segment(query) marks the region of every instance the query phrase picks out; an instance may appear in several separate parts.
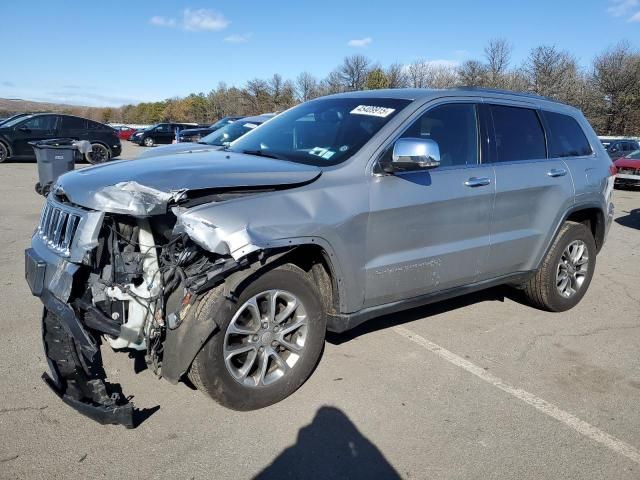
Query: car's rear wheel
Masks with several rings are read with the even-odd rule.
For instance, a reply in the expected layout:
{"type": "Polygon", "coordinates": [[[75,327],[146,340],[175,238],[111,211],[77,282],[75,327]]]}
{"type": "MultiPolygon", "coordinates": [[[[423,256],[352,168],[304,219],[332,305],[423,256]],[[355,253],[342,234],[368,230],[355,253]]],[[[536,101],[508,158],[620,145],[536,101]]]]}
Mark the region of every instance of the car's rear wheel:
{"type": "Polygon", "coordinates": [[[111,158],[111,152],[109,148],[101,144],[97,143],[91,143],[92,151],[85,154],[85,158],[88,163],[94,164],[103,163],[107,161],[111,158]]]}
{"type": "Polygon", "coordinates": [[[1,141],[0,143],[0,163],[1,163],[7,160],[9,156],[9,152],[7,147],[1,141]]]}
{"type": "Polygon", "coordinates": [[[149,137],[145,137],[143,141],[144,146],[148,147],[152,147],[154,145],[154,141],[153,138],[149,137]]]}
{"type": "Polygon", "coordinates": [[[268,406],[287,397],[300,387],[312,372],[320,357],[324,343],[326,325],[325,310],[317,289],[310,275],[293,265],[286,264],[268,272],[258,278],[243,291],[235,303],[223,296],[221,287],[211,291],[200,305],[196,314],[201,321],[216,319],[220,328],[208,341],[196,357],[190,370],[189,377],[196,386],[222,405],[235,410],[252,410],[268,406]]]}
{"type": "Polygon", "coordinates": [[[596,246],[594,238],[590,231],[584,224],[572,222],[566,222],[561,228],[537,273],[524,285],[524,293],[529,303],[536,307],[544,310],[558,312],[567,310],[575,306],[585,294],[592,279],[595,268],[596,258],[596,246]]]}

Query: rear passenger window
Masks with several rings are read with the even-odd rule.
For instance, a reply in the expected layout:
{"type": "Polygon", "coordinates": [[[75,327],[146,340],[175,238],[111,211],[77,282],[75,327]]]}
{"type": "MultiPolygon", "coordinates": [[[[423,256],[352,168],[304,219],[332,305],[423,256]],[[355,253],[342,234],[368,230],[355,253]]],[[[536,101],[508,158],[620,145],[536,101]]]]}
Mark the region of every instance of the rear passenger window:
{"type": "Polygon", "coordinates": [[[544,133],[537,114],[535,110],[524,108],[507,106],[491,105],[490,109],[492,114],[494,126],[496,152],[497,156],[496,161],[503,162],[529,160],[546,158],[546,150],[544,133]]]}
{"type": "Polygon", "coordinates": [[[438,143],[441,159],[440,166],[449,166],[475,165],[478,161],[478,131],[476,109],[474,104],[455,103],[438,106],[428,111],[416,121],[402,134],[402,138],[415,138],[432,139],[438,143]]]}
{"type": "Polygon", "coordinates": [[[567,115],[545,111],[544,114],[548,127],[549,141],[549,156],[554,158],[559,157],[570,157],[591,155],[592,151],[591,147],[582,129],[575,119],[567,115]]]}
{"type": "Polygon", "coordinates": [[[81,118],[68,116],[62,116],[61,129],[64,130],[80,130],[85,128],[85,120],[81,118]]]}

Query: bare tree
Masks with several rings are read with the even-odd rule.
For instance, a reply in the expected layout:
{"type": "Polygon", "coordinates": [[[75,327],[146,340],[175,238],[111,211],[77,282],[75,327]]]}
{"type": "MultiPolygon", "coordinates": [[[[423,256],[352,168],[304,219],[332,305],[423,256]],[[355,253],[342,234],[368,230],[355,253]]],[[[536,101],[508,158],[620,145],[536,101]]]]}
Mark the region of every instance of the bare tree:
{"type": "Polygon", "coordinates": [[[388,82],[388,88],[403,88],[409,86],[409,81],[407,75],[405,66],[399,63],[392,63],[386,70],[386,75],[388,82]]]}
{"type": "Polygon", "coordinates": [[[595,86],[605,100],[606,109],[605,113],[606,117],[605,128],[607,133],[626,134],[639,130],[636,122],[635,128],[630,128],[632,118],[637,119],[640,106],[640,53],[632,51],[628,43],[623,42],[616,45],[595,58],[594,62],[593,81],[595,86]]]}
{"type": "Polygon", "coordinates": [[[296,82],[296,91],[297,97],[300,101],[304,102],[314,98],[319,95],[319,82],[313,75],[308,72],[303,72],[298,75],[296,82]]]}
{"type": "Polygon", "coordinates": [[[407,74],[409,81],[410,86],[414,88],[424,88],[428,87],[429,71],[429,62],[423,59],[418,59],[410,64],[407,69],[407,74]]]}
{"type": "Polygon", "coordinates": [[[525,76],[530,90],[538,94],[555,98],[565,101],[570,101],[575,99],[578,68],[575,58],[567,52],[559,50],[554,46],[540,46],[531,50],[529,55],[523,66],[522,70],[525,76]]]}
{"type": "Polygon", "coordinates": [[[467,60],[458,68],[458,76],[460,85],[465,86],[483,87],[488,85],[488,69],[486,65],[479,61],[475,60],[467,60]]]}
{"type": "Polygon", "coordinates": [[[346,91],[346,87],[344,86],[342,76],[338,70],[334,70],[321,82],[320,89],[321,94],[324,95],[339,93],[346,91]]]}
{"type": "Polygon", "coordinates": [[[511,57],[512,47],[506,39],[500,38],[489,40],[488,45],[484,48],[484,52],[487,63],[488,75],[488,86],[495,88],[506,88],[506,77],[511,57]]]}
{"type": "Polygon", "coordinates": [[[371,62],[365,55],[353,55],[344,58],[342,65],[340,66],[338,70],[343,86],[348,90],[359,90],[364,88],[368,73],[370,69],[371,62]]]}

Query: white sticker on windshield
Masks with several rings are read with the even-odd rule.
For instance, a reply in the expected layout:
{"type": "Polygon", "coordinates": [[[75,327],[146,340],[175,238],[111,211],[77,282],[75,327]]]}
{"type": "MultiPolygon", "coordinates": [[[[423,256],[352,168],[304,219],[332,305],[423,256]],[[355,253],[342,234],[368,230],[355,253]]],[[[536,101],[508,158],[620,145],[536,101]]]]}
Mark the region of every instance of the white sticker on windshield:
{"type": "Polygon", "coordinates": [[[257,125],[253,123],[245,123],[243,126],[247,128],[248,128],[252,129],[257,127],[259,125],[257,125]]]}
{"type": "Polygon", "coordinates": [[[388,116],[396,110],[396,109],[376,106],[359,105],[350,112],[352,114],[374,116],[384,118],[388,116]]]}

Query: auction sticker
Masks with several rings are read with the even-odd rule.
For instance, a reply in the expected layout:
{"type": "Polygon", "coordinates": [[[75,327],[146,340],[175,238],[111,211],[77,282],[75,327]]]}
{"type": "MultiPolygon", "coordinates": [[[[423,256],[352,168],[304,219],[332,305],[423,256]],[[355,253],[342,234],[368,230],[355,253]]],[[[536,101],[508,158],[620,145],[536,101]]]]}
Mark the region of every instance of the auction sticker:
{"type": "Polygon", "coordinates": [[[350,112],[351,114],[364,115],[379,117],[384,118],[388,116],[395,111],[395,109],[377,106],[359,105],[350,112]]]}

